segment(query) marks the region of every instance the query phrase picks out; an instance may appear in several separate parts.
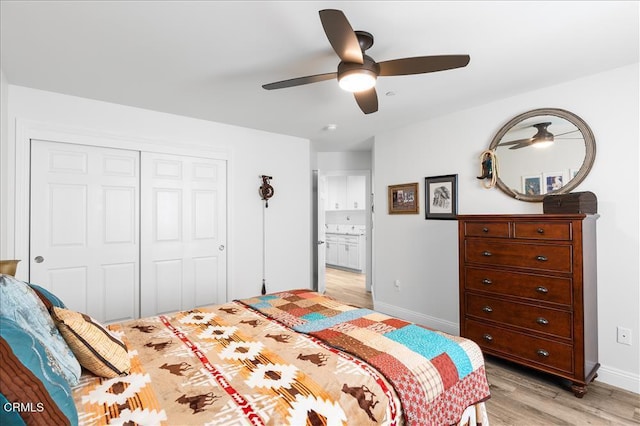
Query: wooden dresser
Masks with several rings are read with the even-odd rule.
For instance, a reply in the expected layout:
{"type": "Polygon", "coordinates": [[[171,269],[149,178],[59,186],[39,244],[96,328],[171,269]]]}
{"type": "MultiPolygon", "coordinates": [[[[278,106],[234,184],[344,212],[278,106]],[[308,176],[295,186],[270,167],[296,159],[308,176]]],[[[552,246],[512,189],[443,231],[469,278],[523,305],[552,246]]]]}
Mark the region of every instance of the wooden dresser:
{"type": "Polygon", "coordinates": [[[595,377],[598,367],[596,257],[596,215],[574,214],[545,214],[539,215],[459,215],[460,334],[478,343],[483,352],[570,380],[575,397],[583,397],[589,384],[595,377]]]}

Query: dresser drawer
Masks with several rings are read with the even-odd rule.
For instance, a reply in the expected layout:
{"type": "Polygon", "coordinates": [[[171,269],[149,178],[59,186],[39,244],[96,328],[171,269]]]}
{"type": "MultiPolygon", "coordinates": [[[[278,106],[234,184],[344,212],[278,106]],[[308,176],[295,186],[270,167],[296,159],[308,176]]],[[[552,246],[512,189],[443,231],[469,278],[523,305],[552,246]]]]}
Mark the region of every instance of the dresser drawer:
{"type": "Polygon", "coordinates": [[[464,227],[465,236],[488,237],[509,238],[510,235],[509,230],[509,222],[465,222],[464,227]]]}
{"type": "Polygon", "coordinates": [[[471,320],[466,320],[466,332],[463,337],[469,338],[477,343],[484,351],[511,359],[515,358],[546,367],[573,374],[573,349],[570,345],[535,337],[500,327],[485,324],[471,320]]]}
{"type": "Polygon", "coordinates": [[[533,244],[484,240],[480,239],[466,239],[465,243],[464,252],[466,262],[488,265],[497,265],[528,268],[544,271],[572,272],[572,249],[571,245],[547,244],[533,244]]]}
{"type": "Polygon", "coordinates": [[[572,305],[572,279],[505,271],[470,267],[465,267],[465,289],[486,292],[498,295],[505,295],[526,298],[535,301],[540,301],[560,304],[568,306],[572,305]]]}
{"type": "Polygon", "coordinates": [[[498,299],[481,295],[466,294],[466,312],[468,316],[483,320],[489,320],[538,332],[568,339],[572,337],[572,317],[570,312],[498,299]]]}
{"type": "Polygon", "coordinates": [[[516,222],[514,226],[514,238],[527,239],[554,240],[564,240],[568,241],[572,239],[571,223],[567,222],[561,223],[537,222],[516,222]]]}

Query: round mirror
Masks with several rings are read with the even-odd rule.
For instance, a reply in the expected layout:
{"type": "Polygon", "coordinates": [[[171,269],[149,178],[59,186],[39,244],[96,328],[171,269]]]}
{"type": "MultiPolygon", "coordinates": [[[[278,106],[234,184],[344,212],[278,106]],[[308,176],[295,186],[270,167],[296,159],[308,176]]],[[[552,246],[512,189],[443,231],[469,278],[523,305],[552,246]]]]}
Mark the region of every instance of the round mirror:
{"type": "Polygon", "coordinates": [[[567,193],[574,189],[589,173],[595,158],[595,139],[591,130],[581,118],[565,110],[548,108],[534,110],[518,115],[505,124],[492,140],[489,149],[494,150],[498,161],[497,186],[508,195],[520,200],[534,202],[541,202],[545,195],[567,193]]]}

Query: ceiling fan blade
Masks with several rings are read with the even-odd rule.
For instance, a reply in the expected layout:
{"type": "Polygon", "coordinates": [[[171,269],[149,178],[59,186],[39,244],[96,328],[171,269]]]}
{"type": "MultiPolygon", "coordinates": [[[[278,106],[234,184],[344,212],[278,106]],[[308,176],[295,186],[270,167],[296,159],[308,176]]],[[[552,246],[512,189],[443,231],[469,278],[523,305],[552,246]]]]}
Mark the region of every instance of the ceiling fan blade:
{"type": "Polygon", "coordinates": [[[513,150],[518,149],[526,147],[533,145],[533,140],[525,140],[527,141],[522,141],[522,142],[511,147],[508,149],[513,150]]]}
{"type": "Polygon", "coordinates": [[[358,92],[354,92],[354,96],[360,108],[365,114],[369,114],[378,111],[378,99],[376,91],[374,87],[373,87],[365,91],[358,92]]]}
{"type": "Polygon", "coordinates": [[[579,130],[577,129],[569,131],[562,133],[556,134],[553,136],[557,137],[567,135],[572,133],[579,132],[579,130]]]}
{"type": "Polygon", "coordinates": [[[409,75],[434,72],[464,67],[470,62],[470,55],[441,55],[439,56],[428,56],[405,58],[380,62],[378,64],[380,67],[380,76],[386,76],[409,75]]]}
{"type": "Polygon", "coordinates": [[[319,12],[322,25],[326,35],[332,47],[342,61],[361,64],[363,63],[363,55],[356,35],[349,22],[343,12],[339,10],[330,9],[326,9],[319,12]]]}
{"type": "Polygon", "coordinates": [[[515,145],[523,143],[531,143],[533,140],[533,138],[526,138],[528,139],[523,139],[505,142],[504,143],[500,143],[496,146],[498,146],[515,145]]]}
{"type": "Polygon", "coordinates": [[[295,78],[272,83],[262,85],[263,89],[269,90],[285,88],[319,82],[335,78],[337,78],[337,72],[327,73],[295,78]]]}

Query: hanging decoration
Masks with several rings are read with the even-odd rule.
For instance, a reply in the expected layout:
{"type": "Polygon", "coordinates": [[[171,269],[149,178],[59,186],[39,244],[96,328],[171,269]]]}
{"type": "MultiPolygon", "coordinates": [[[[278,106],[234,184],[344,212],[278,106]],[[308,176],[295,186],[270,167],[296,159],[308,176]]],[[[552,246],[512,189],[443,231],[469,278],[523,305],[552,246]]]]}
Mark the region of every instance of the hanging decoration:
{"type": "Polygon", "coordinates": [[[263,183],[259,190],[262,200],[265,200],[265,208],[268,208],[268,200],[274,195],[274,191],[273,187],[269,183],[272,178],[274,177],[263,175],[261,177],[263,183]]]}
{"type": "Polygon", "coordinates": [[[495,153],[495,150],[486,150],[482,152],[480,157],[481,161],[481,175],[476,177],[483,180],[487,179],[489,181],[483,181],[483,186],[488,189],[493,188],[496,184],[498,173],[498,159],[495,153]]]}
{"type": "Polygon", "coordinates": [[[268,201],[274,194],[274,188],[270,185],[270,181],[273,177],[265,175],[261,175],[259,179],[262,179],[262,184],[259,189],[259,193],[261,198],[264,202],[263,217],[263,256],[262,285],[261,294],[264,295],[266,294],[266,208],[268,208],[268,201]]]}

